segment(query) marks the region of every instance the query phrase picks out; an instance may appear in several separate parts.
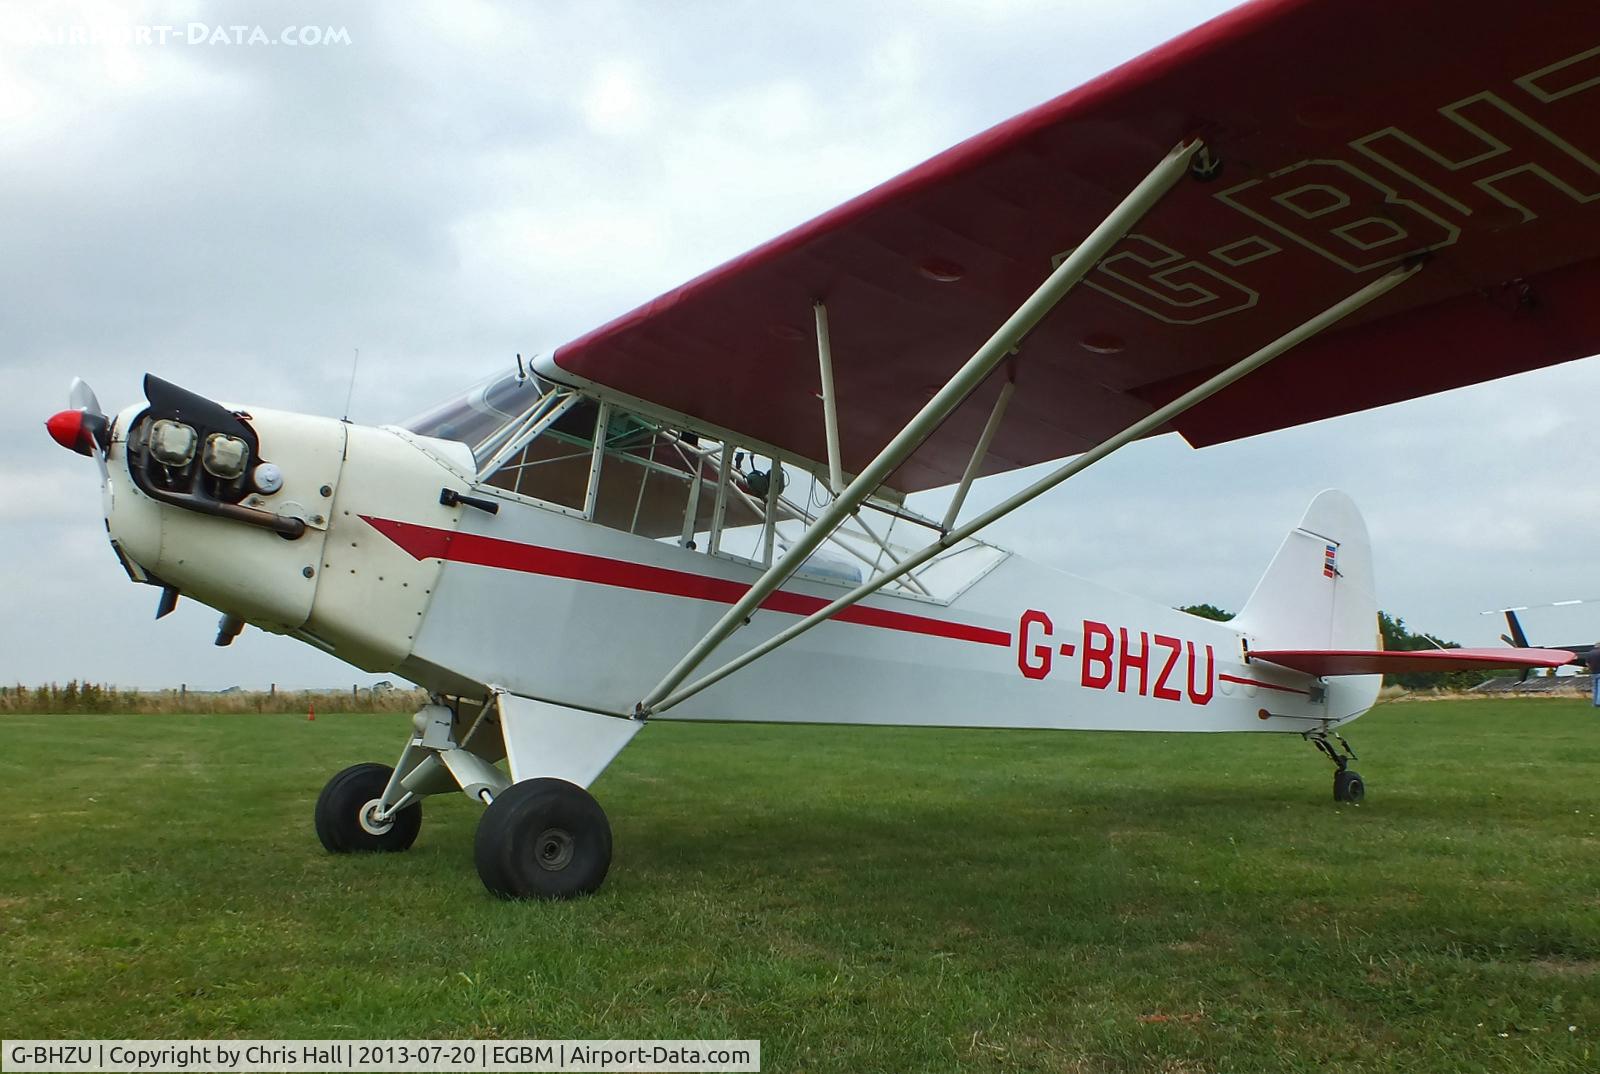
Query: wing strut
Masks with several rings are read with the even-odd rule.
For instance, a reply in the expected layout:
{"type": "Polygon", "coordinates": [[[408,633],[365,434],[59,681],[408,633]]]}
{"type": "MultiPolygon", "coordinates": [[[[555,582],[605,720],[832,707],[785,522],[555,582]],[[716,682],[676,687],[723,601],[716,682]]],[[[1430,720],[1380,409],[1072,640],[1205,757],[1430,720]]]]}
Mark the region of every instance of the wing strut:
{"type": "Polygon", "coordinates": [[[1131,442],[1154,431],[1178,415],[1388,292],[1421,269],[1420,260],[1398,266],[1333,306],[1094,447],[959,528],[944,535],[915,554],[715,670],[674,692],[669,692],[640,707],[640,716],[653,715],[680,703],[871,594],[903,574],[914,569],[1131,442]]]}
{"type": "Polygon", "coordinates": [[[761,605],[887,478],[966,398],[1021,341],[1188,171],[1189,162],[1203,143],[1196,139],[1176,146],[1051,274],[831,503],[778,561],[771,564],[750,589],[642,700],[635,713],[644,716],[686,678],[761,605]]]}
{"type": "Polygon", "coordinates": [[[940,529],[947,532],[953,527],[972,484],[986,456],[991,443],[1002,422],[1006,408],[1015,390],[1015,381],[1009,378],[999,392],[988,420],[974,448],[968,464],[953,495],[941,524],[940,529]]]}
{"type": "Polygon", "coordinates": [[[826,306],[820,299],[814,305],[818,350],[822,399],[824,410],[826,439],[829,469],[829,488],[834,495],[840,494],[845,488],[842,476],[836,401],[826,306]]]}

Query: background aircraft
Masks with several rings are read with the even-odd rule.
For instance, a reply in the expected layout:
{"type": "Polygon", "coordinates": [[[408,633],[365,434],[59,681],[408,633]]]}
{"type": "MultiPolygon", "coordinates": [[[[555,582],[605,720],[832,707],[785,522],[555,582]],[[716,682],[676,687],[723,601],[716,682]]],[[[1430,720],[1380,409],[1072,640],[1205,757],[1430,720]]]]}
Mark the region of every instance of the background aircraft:
{"type": "MultiPolygon", "coordinates": [[[[1483,614],[1504,614],[1508,630],[1500,637],[1506,644],[1518,648],[1530,647],[1517,613],[1542,608],[1570,607],[1594,602],[1582,599],[1553,602],[1547,604],[1491,610],[1483,614]]],[[[1543,646],[1541,647],[1567,651],[1573,654],[1572,666],[1587,667],[1586,657],[1595,647],[1594,642],[1543,646]]],[[[1518,681],[1526,681],[1532,669],[1525,669],[1518,681]]]]}

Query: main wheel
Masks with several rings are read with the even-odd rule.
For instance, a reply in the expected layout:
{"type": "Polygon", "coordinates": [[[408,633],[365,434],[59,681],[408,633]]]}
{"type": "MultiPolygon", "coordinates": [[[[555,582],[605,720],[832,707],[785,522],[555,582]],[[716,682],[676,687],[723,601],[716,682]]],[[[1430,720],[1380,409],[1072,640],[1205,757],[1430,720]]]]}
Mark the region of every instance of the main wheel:
{"type": "Polygon", "coordinates": [[[402,851],[411,847],[419,832],[422,820],[420,802],[410,805],[385,821],[375,819],[374,814],[394,769],[376,762],[356,765],[337,773],[325,786],[318,799],[315,810],[315,826],[318,837],[327,850],[337,853],[389,851],[402,851]]]}
{"type": "Polygon", "coordinates": [[[1341,769],[1335,772],[1334,783],[1334,797],[1336,801],[1354,804],[1358,804],[1363,800],[1365,791],[1364,782],[1358,773],[1350,769],[1341,769]]]}
{"type": "Polygon", "coordinates": [[[475,836],[475,864],[486,889],[502,898],[566,899],[598,891],[607,873],[613,849],[610,825],[600,805],[584,788],[558,778],[538,778],[518,782],[497,795],[481,817],[475,836]]]}

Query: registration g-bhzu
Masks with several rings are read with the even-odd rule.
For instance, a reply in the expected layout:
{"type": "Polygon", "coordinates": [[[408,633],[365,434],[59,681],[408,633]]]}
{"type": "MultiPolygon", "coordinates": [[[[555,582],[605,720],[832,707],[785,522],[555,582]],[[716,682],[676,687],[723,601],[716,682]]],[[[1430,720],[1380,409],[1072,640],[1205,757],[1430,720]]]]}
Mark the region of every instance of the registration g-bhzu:
{"type": "MultiPolygon", "coordinates": [[[[497,895],[563,897],[597,890],[611,859],[611,828],[587,786],[649,721],[675,719],[1286,734],[1308,740],[1334,761],[1337,799],[1364,795],[1339,729],[1372,706],[1384,671],[1563,664],[1571,654],[1526,648],[1417,654],[1376,652],[1374,573],[1362,517],[1342,493],[1316,495],[1235,620],[1213,624],[1036,564],[977,539],[984,528],[1134,439],[1173,431],[1200,447],[1597,353],[1600,339],[1600,4],[1549,0],[1536,20],[1510,27],[1482,0],[1454,5],[1449,36],[1386,3],[1268,1],[1226,15],[1086,86],[1004,123],[589,334],[531,358],[404,425],[374,427],[206,398],[149,376],[145,400],[108,415],[81,382],[49,427],[58,441],[98,460],[111,545],[132,579],[219,609],[221,645],[248,624],[294,637],[369,671],[400,674],[431,692],[393,766],[363,763],[333,776],[316,804],[315,829],[330,851],[405,850],[418,835],[424,797],[457,790],[486,807],[474,838],[478,874],[497,895]],[[1058,467],[994,508],[963,511],[974,477],[1056,459],[1058,467]],[[906,495],[945,486],[950,497],[927,514],[909,508],[906,495]]],[[[1237,496],[1259,491],[1241,472],[1237,496]]]]}

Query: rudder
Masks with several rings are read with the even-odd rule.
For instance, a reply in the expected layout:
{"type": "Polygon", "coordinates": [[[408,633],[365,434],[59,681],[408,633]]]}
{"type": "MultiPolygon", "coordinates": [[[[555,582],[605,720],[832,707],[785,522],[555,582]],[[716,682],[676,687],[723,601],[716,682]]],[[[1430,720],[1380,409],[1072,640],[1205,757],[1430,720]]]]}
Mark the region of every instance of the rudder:
{"type": "Polygon", "coordinates": [[[1312,500],[1299,524],[1290,531],[1233,624],[1247,635],[1251,648],[1292,649],[1369,649],[1382,646],[1377,639],[1377,607],[1369,536],[1363,519],[1353,500],[1338,490],[1325,490],[1312,500]]]}

